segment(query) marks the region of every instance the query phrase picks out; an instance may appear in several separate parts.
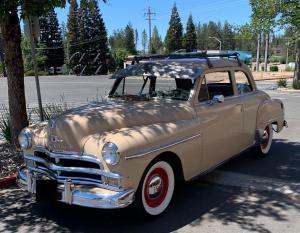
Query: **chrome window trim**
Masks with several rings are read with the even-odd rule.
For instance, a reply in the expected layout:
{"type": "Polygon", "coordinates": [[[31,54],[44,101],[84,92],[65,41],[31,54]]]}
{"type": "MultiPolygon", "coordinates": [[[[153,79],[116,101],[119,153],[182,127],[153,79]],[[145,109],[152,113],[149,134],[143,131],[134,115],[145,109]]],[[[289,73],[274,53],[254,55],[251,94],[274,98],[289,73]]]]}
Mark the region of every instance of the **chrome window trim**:
{"type": "Polygon", "coordinates": [[[203,135],[201,133],[181,139],[170,143],[159,146],[160,147],[151,148],[147,150],[143,151],[139,153],[133,154],[125,157],[125,160],[127,160],[144,156],[152,153],[155,152],[167,149],[176,145],[183,143],[187,141],[192,140],[198,137],[200,137],[203,135]]]}

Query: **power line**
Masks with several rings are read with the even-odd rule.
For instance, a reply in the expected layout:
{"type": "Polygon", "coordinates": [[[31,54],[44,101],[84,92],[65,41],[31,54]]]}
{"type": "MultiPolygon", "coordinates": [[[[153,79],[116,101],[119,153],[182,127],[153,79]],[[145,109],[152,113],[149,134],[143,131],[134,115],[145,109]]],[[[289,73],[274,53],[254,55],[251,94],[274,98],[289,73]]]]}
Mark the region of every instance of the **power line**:
{"type": "Polygon", "coordinates": [[[145,14],[146,20],[148,21],[149,25],[149,51],[153,50],[152,49],[152,28],[151,23],[152,25],[152,20],[154,20],[154,18],[152,17],[156,16],[156,13],[151,10],[153,9],[149,6],[146,13],[145,14]]]}

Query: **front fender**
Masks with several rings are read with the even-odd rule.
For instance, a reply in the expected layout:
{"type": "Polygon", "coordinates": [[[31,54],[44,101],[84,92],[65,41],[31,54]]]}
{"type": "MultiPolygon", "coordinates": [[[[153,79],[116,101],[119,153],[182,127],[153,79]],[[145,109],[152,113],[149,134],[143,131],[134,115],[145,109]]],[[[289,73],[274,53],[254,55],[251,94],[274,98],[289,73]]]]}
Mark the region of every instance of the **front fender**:
{"type": "MultiPolygon", "coordinates": [[[[84,146],[84,152],[97,155],[103,161],[101,153],[103,145],[107,142],[112,142],[117,145],[121,156],[120,161],[116,166],[108,166],[104,164],[107,171],[118,173],[124,176],[123,184],[126,187],[137,188],[141,178],[145,170],[151,161],[157,156],[164,152],[172,152],[177,155],[178,155],[181,160],[192,161],[194,160],[189,156],[193,156],[192,150],[198,150],[200,155],[201,145],[198,140],[194,140],[193,136],[199,134],[197,127],[195,127],[196,122],[193,120],[182,120],[180,121],[148,125],[129,128],[124,128],[117,130],[89,136],[84,146]],[[184,146],[181,144],[175,142],[184,142],[184,146]],[[191,140],[186,140],[187,138],[191,138],[191,140]]],[[[194,163],[195,169],[199,164],[194,163]]]]}

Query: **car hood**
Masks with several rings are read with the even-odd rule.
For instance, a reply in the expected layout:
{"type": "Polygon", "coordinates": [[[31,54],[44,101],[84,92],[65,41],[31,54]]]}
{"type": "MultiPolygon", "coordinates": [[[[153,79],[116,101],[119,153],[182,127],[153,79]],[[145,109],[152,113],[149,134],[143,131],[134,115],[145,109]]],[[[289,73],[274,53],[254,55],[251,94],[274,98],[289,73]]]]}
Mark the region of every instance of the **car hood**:
{"type": "Polygon", "coordinates": [[[57,151],[82,151],[85,143],[89,135],[100,134],[123,128],[129,128],[135,126],[147,125],[159,123],[173,122],[179,120],[192,119],[194,112],[189,103],[190,102],[161,100],[162,101],[111,101],[99,103],[93,103],[80,107],[69,110],[55,117],[49,121],[47,128],[47,134],[48,136],[47,145],[50,150],[57,151]]]}

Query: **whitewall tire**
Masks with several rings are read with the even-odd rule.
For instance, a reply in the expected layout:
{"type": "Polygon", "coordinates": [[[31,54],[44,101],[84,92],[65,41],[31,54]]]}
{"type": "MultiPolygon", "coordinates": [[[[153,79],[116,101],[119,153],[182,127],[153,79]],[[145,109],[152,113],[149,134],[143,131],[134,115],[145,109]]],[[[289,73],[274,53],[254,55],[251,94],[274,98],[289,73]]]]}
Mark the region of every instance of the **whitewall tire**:
{"type": "Polygon", "coordinates": [[[266,126],[263,133],[262,139],[259,145],[255,146],[255,153],[261,156],[264,156],[268,154],[270,150],[272,143],[273,135],[273,131],[272,124],[270,124],[266,126]]]}
{"type": "Polygon", "coordinates": [[[143,210],[146,214],[153,216],[159,215],[165,211],[170,203],[174,192],[175,184],[175,179],[174,172],[171,165],[164,161],[158,161],[152,165],[146,173],[143,180],[138,192],[137,193],[138,196],[136,201],[141,200],[141,205],[139,205],[143,210]]]}

